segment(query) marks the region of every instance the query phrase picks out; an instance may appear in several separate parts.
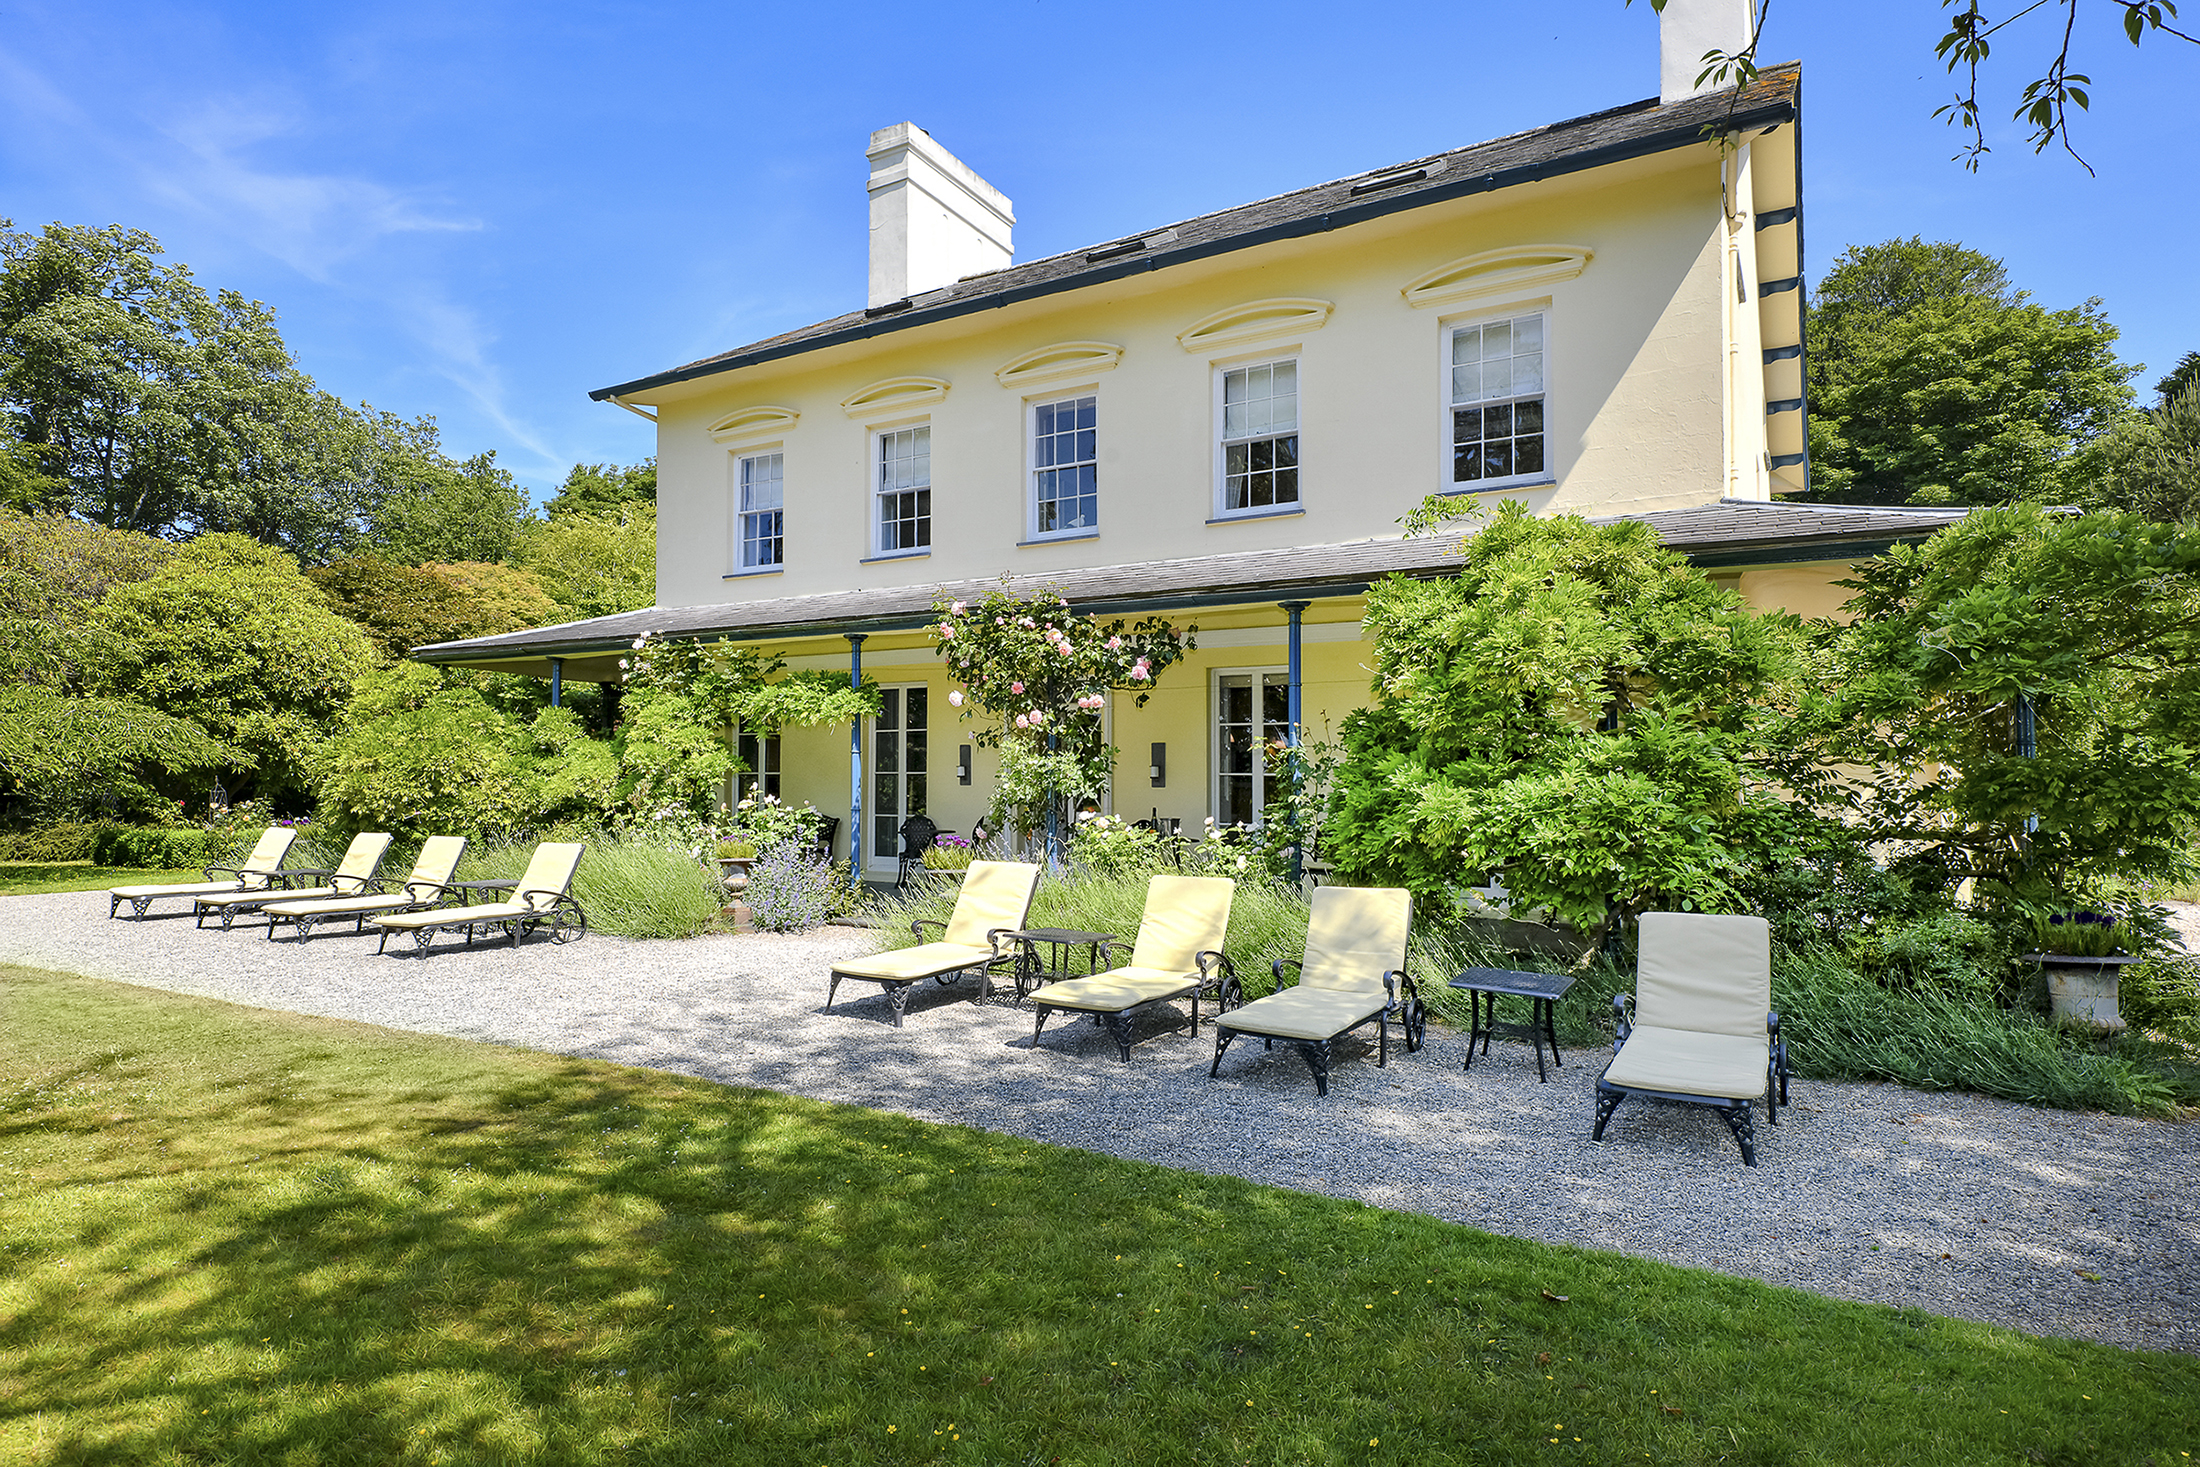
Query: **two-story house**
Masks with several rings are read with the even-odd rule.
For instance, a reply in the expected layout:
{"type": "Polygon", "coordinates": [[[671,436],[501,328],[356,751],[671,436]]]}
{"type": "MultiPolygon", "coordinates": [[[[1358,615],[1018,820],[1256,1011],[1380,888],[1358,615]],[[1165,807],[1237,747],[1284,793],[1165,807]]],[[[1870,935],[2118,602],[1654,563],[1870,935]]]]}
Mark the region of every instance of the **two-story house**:
{"type": "Polygon", "coordinates": [[[1385,573],[1445,574],[1455,538],[1402,539],[1396,522],[1428,494],[1523,499],[1537,511],[1643,517],[1754,604],[1822,615],[1841,604],[1834,582],[1858,558],[1946,523],[1947,515],[1782,503],[1804,487],[1800,65],[1768,67],[1746,88],[1699,87],[1702,54],[1747,40],[1749,0],[1671,0],[1664,13],[1660,96],[1031,261],[1013,264],[1011,202],[912,124],[870,138],[870,299],[863,309],[593,394],[655,419],[659,446],[658,606],[652,610],[419,650],[430,661],[608,682],[638,632],[758,643],[803,668],[850,668],[882,684],[883,712],[860,730],[794,729],[741,739],[750,785],[838,812],[865,870],[890,875],[900,822],[913,812],[967,830],[990,802],[990,757],[972,745],[925,626],[936,597],[975,598],[991,586],[1048,587],[1095,614],[1165,612],[1200,625],[1198,653],[1169,671],[1146,706],[1109,709],[1119,814],[1255,820],[1276,777],[1272,747],[1297,724],[1316,736],[1369,696],[1360,594],[1385,573]]]}

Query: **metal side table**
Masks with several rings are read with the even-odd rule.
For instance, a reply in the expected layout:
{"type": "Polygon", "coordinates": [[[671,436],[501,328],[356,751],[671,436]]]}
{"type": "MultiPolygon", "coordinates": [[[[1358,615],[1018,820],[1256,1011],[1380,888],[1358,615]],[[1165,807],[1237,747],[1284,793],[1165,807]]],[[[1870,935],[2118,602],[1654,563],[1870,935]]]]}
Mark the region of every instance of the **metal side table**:
{"type": "Polygon", "coordinates": [[[1465,1069],[1470,1069],[1478,1041],[1486,1056],[1491,1035],[1499,1032],[1531,1039],[1535,1046],[1540,1081],[1547,1083],[1542,1047],[1548,1042],[1553,1069],[1560,1066],[1554,1019],[1555,1003],[1565,997],[1575,981],[1572,975],[1470,967],[1449,981],[1449,986],[1469,991],[1473,1012],[1465,1069]],[[1499,1023],[1495,1017],[1498,997],[1524,997],[1534,1001],[1530,1024],[1499,1023]]]}

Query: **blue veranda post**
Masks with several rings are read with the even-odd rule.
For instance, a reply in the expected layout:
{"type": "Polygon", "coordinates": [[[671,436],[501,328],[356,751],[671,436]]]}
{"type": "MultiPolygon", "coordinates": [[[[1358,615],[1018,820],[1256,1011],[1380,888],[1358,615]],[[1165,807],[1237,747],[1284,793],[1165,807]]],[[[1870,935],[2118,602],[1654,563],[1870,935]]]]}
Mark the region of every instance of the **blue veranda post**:
{"type": "MultiPolygon", "coordinates": [[[[862,739],[862,715],[858,712],[851,723],[851,800],[849,826],[850,868],[851,882],[860,887],[863,877],[863,793],[864,773],[862,739]]],[[[851,645],[850,690],[860,693],[862,681],[861,664],[861,647],[868,634],[846,634],[851,645]]]]}

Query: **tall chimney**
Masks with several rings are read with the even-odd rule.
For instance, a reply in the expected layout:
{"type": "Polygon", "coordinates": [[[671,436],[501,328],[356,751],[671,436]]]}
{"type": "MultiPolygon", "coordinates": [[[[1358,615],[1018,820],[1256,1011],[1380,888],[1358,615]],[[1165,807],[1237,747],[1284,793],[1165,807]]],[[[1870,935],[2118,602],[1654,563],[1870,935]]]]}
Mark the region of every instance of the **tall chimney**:
{"type": "Polygon", "coordinates": [[[955,282],[960,277],[1002,268],[1012,262],[1012,202],[913,123],[905,122],[872,133],[869,143],[869,306],[876,307],[955,282]]]}
{"type": "MultiPolygon", "coordinates": [[[[1660,14],[1661,103],[1671,103],[1719,89],[1715,79],[1699,86],[1696,79],[1706,68],[1705,53],[1715,51],[1731,56],[1749,47],[1754,19],[1752,0],[1668,0],[1660,14]]],[[[1730,73],[1725,85],[1734,84],[1730,73]]]]}

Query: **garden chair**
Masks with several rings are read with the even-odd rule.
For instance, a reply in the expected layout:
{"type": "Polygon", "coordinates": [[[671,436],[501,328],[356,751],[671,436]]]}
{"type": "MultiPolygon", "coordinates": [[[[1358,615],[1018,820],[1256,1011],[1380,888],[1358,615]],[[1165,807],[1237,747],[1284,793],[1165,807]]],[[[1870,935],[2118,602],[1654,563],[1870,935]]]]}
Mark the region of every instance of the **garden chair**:
{"type": "Polygon", "coordinates": [[[1271,1050],[1278,1039],[1296,1043],[1313,1073],[1318,1095],[1326,1095],[1334,1040],[1371,1022],[1378,1024],[1378,1066],[1387,1064],[1387,1027],[1393,1016],[1400,1020],[1408,1051],[1418,1051],[1425,1029],[1425,1008],[1406,969],[1412,898],[1406,890],[1322,886],[1313,891],[1304,961],[1275,960],[1276,991],[1241,1007],[1230,1006],[1226,992],[1223,1011],[1216,1019],[1217,1037],[1210,1077],[1216,1076],[1227,1046],[1240,1034],[1261,1038],[1271,1050]],[[1297,985],[1288,987],[1287,966],[1298,969],[1297,985]]]}
{"type": "Polygon", "coordinates": [[[901,1027],[911,986],[929,977],[944,986],[967,971],[979,974],[981,997],[990,995],[992,969],[1017,957],[1021,949],[1006,936],[1024,926],[1041,871],[1036,863],[974,860],[969,867],[947,923],[921,919],[911,922],[912,934],[922,939],[926,926],[942,929],[937,941],[842,962],[831,967],[825,1011],[829,1011],[841,980],[858,980],[882,984],[891,1005],[894,1027],[901,1027]]]}
{"type": "Polygon", "coordinates": [[[283,877],[282,865],[298,833],[293,827],[277,826],[265,829],[246,860],[238,867],[211,865],[204,868],[207,879],[204,883],[129,886],[110,889],[110,920],[115,916],[122,901],[131,904],[134,918],[142,918],[153,901],[169,898],[196,898],[215,893],[270,889],[283,877]],[[229,880],[217,879],[217,872],[229,872],[229,880]]]}
{"type": "Polygon", "coordinates": [[[921,869],[923,855],[936,843],[939,828],[929,817],[919,814],[906,819],[898,831],[904,845],[899,854],[899,866],[896,885],[897,891],[905,886],[907,877],[912,869],[921,869]]]}
{"type": "MultiPolygon", "coordinates": [[[[1226,878],[1156,875],[1150,878],[1139,929],[1127,963],[1092,976],[1047,983],[1031,994],[1037,1006],[1034,1047],[1049,1015],[1056,1010],[1089,1014],[1107,1027],[1126,1063],[1130,1057],[1133,1014],[1154,1005],[1190,998],[1192,1037],[1197,1037],[1199,998],[1211,989],[1226,1003],[1238,991],[1233,967],[1223,949],[1236,882],[1226,878]]],[[[1104,945],[1110,962],[1124,944],[1112,940],[1104,945]]]]}
{"type": "Polygon", "coordinates": [[[353,918],[356,932],[362,931],[368,917],[431,907],[444,897],[468,842],[462,836],[433,836],[424,843],[409,875],[393,891],[379,878],[369,881],[367,891],[354,896],[317,899],[298,899],[287,895],[270,902],[262,911],[268,920],[267,935],[271,941],[279,923],[293,923],[298,941],[308,941],[317,922],[353,918]]]}
{"type": "Polygon", "coordinates": [[[1779,1015],[1770,1009],[1769,923],[1758,917],[1652,912],[1640,917],[1637,990],[1614,998],[1618,1032],[1612,1060],[1598,1080],[1593,1140],[1601,1141],[1611,1115],[1624,1098],[1636,1096],[1716,1107],[1732,1132],[1746,1165],[1756,1165],[1751,1103],[1761,1096],[1775,1125],[1778,1106],[1787,1102],[1788,1066],[1779,1015]]]}
{"type": "Polygon", "coordinates": [[[355,835],[337,869],[297,868],[284,872],[287,882],[319,877],[328,883],[317,887],[290,887],[211,894],[195,899],[195,926],[202,928],[209,913],[219,915],[221,931],[229,931],[237,914],[261,909],[274,902],[363,895],[372,889],[372,881],[386,854],[392,838],[388,833],[362,833],[355,835]]]}
{"type": "Polygon", "coordinates": [[[523,876],[517,881],[508,900],[451,907],[439,907],[370,917],[383,931],[377,954],[384,951],[392,932],[412,932],[421,959],[426,959],[436,931],[451,927],[464,927],[469,948],[479,929],[503,926],[516,949],[523,934],[538,926],[549,926],[555,942],[564,943],[586,935],[586,915],[568,891],[586,845],[576,842],[545,842],[538,844],[523,876]]]}

